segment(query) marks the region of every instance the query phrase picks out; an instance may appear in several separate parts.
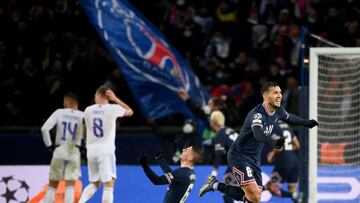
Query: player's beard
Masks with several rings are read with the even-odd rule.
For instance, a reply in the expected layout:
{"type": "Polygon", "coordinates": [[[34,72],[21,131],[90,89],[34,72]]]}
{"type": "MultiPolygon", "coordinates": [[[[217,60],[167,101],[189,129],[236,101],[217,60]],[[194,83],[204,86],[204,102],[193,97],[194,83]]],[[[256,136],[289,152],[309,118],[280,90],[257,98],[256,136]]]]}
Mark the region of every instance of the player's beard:
{"type": "Polygon", "coordinates": [[[273,106],[275,110],[279,109],[280,107],[280,105],[278,106],[274,104],[273,106]]]}
{"type": "Polygon", "coordinates": [[[275,99],[274,99],[272,103],[271,102],[272,107],[276,110],[276,109],[280,108],[281,104],[281,101],[280,101],[278,106],[277,103],[275,99]]]}

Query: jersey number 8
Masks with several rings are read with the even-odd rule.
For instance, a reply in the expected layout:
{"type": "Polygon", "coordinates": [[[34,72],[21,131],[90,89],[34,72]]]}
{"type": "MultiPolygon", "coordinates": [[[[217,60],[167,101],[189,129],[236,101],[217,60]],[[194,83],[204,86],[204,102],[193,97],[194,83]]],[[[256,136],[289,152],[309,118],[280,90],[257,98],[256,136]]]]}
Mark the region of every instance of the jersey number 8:
{"type": "Polygon", "coordinates": [[[103,127],[103,120],[100,118],[94,118],[93,121],[93,133],[96,137],[100,138],[104,136],[103,127]]]}
{"type": "Polygon", "coordinates": [[[246,167],[247,175],[248,177],[252,177],[253,175],[252,176],[252,171],[250,167],[246,167]]]}

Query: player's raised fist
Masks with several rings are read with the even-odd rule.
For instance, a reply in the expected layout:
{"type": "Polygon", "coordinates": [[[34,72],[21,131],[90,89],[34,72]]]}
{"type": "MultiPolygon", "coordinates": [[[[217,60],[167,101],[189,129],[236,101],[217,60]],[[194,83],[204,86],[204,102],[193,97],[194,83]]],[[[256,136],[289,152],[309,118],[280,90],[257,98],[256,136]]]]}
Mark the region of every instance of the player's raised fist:
{"type": "Polygon", "coordinates": [[[148,156],[145,154],[143,154],[138,157],[138,162],[143,166],[147,165],[148,163],[148,156]]]}

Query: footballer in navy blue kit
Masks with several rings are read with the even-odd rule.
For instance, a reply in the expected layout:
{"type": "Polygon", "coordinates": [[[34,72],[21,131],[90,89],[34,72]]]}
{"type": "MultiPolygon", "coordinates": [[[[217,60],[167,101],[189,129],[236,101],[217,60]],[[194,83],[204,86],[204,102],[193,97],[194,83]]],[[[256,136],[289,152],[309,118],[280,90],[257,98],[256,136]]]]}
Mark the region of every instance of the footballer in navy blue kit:
{"type": "MultiPolygon", "coordinates": [[[[210,125],[216,133],[215,137],[211,139],[211,143],[214,147],[214,153],[215,153],[213,165],[214,167],[211,173],[211,176],[217,176],[219,166],[220,166],[224,158],[226,161],[226,156],[231,146],[238,136],[238,133],[230,127],[225,126],[225,121],[226,119],[224,115],[221,111],[213,111],[210,116],[210,125]]],[[[228,166],[225,173],[221,179],[227,184],[237,185],[236,180],[235,180],[230,168],[228,166]]],[[[232,198],[227,196],[228,195],[223,195],[224,203],[231,203],[233,202],[232,198]]]]}
{"type": "Polygon", "coordinates": [[[278,121],[274,126],[273,134],[278,135],[282,135],[285,139],[285,141],[283,149],[273,149],[268,155],[266,160],[270,163],[274,163],[275,166],[272,173],[270,181],[265,185],[266,189],[270,191],[273,195],[283,197],[291,198],[295,203],[301,198],[301,194],[297,194],[297,187],[299,171],[299,163],[298,156],[296,152],[300,147],[300,144],[295,134],[290,126],[286,123],[282,121],[278,121]],[[288,191],[282,190],[280,186],[283,183],[287,183],[288,187],[288,191]]]}
{"type": "Polygon", "coordinates": [[[295,115],[289,114],[281,105],[282,93],[278,84],[274,82],[265,82],[261,89],[261,94],[263,98],[263,103],[258,105],[250,111],[247,115],[239,135],[231,147],[228,153],[228,163],[240,187],[226,184],[218,181],[215,176],[210,176],[199,192],[200,197],[201,196],[210,191],[218,190],[236,200],[241,200],[245,202],[252,202],[256,203],[260,201],[262,190],[262,182],[260,157],[264,144],[270,145],[271,147],[281,149],[286,139],[281,135],[271,134],[275,123],[279,120],[283,120],[289,123],[303,126],[311,128],[319,124],[314,120],[303,119],[295,115]]]}
{"type": "Polygon", "coordinates": [[[138,159],[146,175],[154,185],[160,185],[169,184],[169,186],[163,201],[163,203],[184,203],[188,197],[194,185],[196,178],[195,173],[193,167],[196,163],[200,163],[202,160],[202,155],[200,149],[191,146],[183,149],[180,159],[181,167],[173,170],[167,165],[166,161],[162,158],[157,157],[160,163],[161,168],[165,175],[159,176],[152,171],[148,163],[148,159],[146,155],[142,155],[138,159]]]}

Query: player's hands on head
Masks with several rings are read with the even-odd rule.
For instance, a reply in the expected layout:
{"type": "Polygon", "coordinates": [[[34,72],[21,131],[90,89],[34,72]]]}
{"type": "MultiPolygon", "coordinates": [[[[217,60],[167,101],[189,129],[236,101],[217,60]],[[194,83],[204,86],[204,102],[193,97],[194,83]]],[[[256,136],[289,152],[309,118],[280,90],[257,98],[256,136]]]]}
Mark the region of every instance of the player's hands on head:
{"type": "Polygon", "coordinates": [[[312,128],[316,126],[318,126],[318,122],[316,120],[312,119],[310,120],[308,120],[306,126],[307,127],[312,128]]]}
{"type": "Polygon", "coordinates": [[[161,150],[160,152],[156,153],[154,157],[155,160],[159,160],[163,158],[163,154],[161,150]]]}
{"type": "Polygon", "coordinates": [[[106,90],[105,94],[108,98],[109,100],[114,102],[118,99],[114,92],[110,89],[109,89],[107,90],[106,90]]]}
{"type": "Polygon", "coordinates": [[[145,166],[148,165],[148,156],[145,154],[143,154],[138,157],[138,162],[139,162],[141,166],[145,166]]]}

